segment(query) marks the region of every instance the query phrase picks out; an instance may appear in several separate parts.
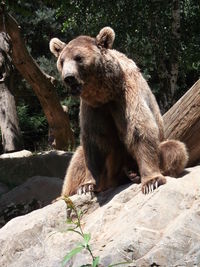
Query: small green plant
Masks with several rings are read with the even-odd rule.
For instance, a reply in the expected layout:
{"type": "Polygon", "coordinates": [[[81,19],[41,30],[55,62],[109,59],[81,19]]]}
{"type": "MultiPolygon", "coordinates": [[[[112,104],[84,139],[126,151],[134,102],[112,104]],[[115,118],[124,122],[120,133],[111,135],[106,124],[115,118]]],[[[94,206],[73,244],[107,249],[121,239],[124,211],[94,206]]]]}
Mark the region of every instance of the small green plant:
{"type": "Polygon", "coordinates": [[[67,219],[67,223],[73,226],[67,229],[67,231],[69,231],[74,232],[78,234],[82,237],[83,241],[80,243],[65,256],[62,263],[62,266],[66,266],[64,265],[75,255],[79,253],[84,249],[86,249],[89,253],[92,259],[92,264],[87,264],[80,267],[84,267],[88,266],[93,267],[97,267],[99,263],[99,257],[95,257],[92,252],[90,247],[89,242],[91,238],[91,234],[89,233],[84,233],[81,224],[81,220],[83,213],[81,210],[77,210],[70,198],[65,198],[65,202],[66,202],[69,209],[74,212],[74,218],[71,217],[67,219]]]}
{"type": "MultiPolygon", "coordinates": [[[[67,223],[71,225],[72,226],[66,230],[69,231],[76,233],[82,237],[82,242],[80,243],[65,256],[62,262],[62,267],[64,267],[69,260],[74,256],[79,253],[84,249],[86,249],[90,255],[92,259],[92,263],[90,264],[86,264],[79,267],[100,267],[99,263],[100,259],[99,255],[96,258],[92,252],[91,247],[89,243],[91,239],[91,234],[89,233],[84,233],[81,223],[81,219],[83,215],[82,211],[77,209],[71,199],[67,197],[64,198],[64,199],[70,212],[73,212],[73,216],[72,216],[67,219],[67,223]]],[[[122,262],[109,265],[108,267],[112,267],[126,264],[131,263],[126,261],[127,262],[122,262]]]]}

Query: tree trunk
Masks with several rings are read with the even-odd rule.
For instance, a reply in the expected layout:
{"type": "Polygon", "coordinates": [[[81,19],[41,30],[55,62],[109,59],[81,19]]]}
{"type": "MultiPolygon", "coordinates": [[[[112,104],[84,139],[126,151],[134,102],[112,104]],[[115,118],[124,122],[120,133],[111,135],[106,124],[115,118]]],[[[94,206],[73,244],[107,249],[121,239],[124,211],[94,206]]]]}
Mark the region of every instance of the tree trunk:
{"type": "Polygon", "coordinates": [[[180,0],[173,0],[172,3],[172,41],[171,39],[173,50],[172,48],[171,55],[171,64],[170,83],[170,89],[171,103],[173,103],[173,100],[176,89],[178,76],[179,72],[179,61],[180,41],[180,0]]]}
{"type": "Polygon", "coordinates": [[[32,87],[40,102],[47,119],[49,126],[52,130],[54,134],[56,142],[56,149],[65,149],[69,147],[69,144],[72,148],[74,145],[74,139],[72,131],[70,127],[69,119],[66,115],[62,108],[60,103],[53,83],[54,79],[48,75],[41,71],[41,70],[29,53],[21,37],[20,32],[20,27],[15,20],[11,15],[6,13],[4,9],[5,9],[3,4],[1,4],[0,11],[0,31],[6,31],[9,35],[11,39],[13,47],[11,56],[14,64],[18,70],[21,74],[27,81],[32,87]]]}
{"type": "Polygon", "coordinates": [[[200,160],[200,80],[198,80],[186,94],[180,99],[176,102],[168,112],[164,114],[163,118],[164,120],[165,134],[166,138],[173,139],[178,139],[186,144],[188,148],[189,154],[189,162],[188,166],[192,166],[200,160]]]}
{"type": "Polygon", "coordinates": [[[181,17],[180,12],[180,0],[173,0],[167,5],[163,5],[161,0],[158,4],[157,1],[151,1],[149,12],[150,11],[154,15],[149,14],[148,30],[151,43],[156,62],[156,67],[155,65],[158,81],[159,79],[159,104],[162,114],[168,110],[175,102],[175,95],[177,88],[177,84],[179,72],[179,67],[180,41],[181,37],[180,28],[180,21],[181,17]],[[167,28],[171,29],[171,34],[169,37],[167,32],[167,38],[170,38],[170,42],[166,44],[166,39],[165,32],[164,28],[165,22],[167,28]],[[165,18],[160,19],[164,11],[171,12],[170,21],[169,18],[169,14],[165,14],[165,18]],[[169,6],[171,10],[168,10],[169,6]],[[163,8],[163,7],[167,9],[165,10],[163,8]],[[163,30],[161,30],[163,26],[163,30]]]}
{"type": "Polygon", "coordinates": [[[13,66],[9,55],[10,47],[9,40],[5,33],[0,33],[0,123],[2,138],[2,143],[4,152],[10,152],[20,150],[23,148],[22,135],[19,126],[16,108],[15,101],[14,97],[12,93],[13,85],[13,77],[14,75],[13,70],[13,66]]]}

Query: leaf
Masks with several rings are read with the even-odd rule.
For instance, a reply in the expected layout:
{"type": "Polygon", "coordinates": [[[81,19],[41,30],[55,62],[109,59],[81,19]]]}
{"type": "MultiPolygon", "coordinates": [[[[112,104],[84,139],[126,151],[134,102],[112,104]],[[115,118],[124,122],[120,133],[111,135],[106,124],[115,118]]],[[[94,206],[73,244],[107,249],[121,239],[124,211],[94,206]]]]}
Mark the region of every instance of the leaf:
{"type": "Polygon", "coordinates": [[[77,212],[77,216],[79,220],[80,220],[83,214],[83,211],[82,210],[78,210],[77,212]]]}
{"type": "Polygon", "coordinates": [[[67,223],[68,224],[72,224],[73,223],[72,218],[67,218],[66,224],[67,223]]]}
{"type": "Polygon", "coordinates": [[[74,210],[76,210],[74,205],[72,201],[69,197],[64,197],[64,201],[66,202],[68,208],[74,210]]]}
{"type": "Polygon", "coordinates": [[[83,237],[85,242],[85,246],[87,246],[91,238],[91,234],[90,233],[88,234],[84,234],[83,237]]]}
{"type": "Polygon", "coordinates": [[[64,267],[67,262],[75,255],[80,252],[83,248],[82,246],[78,247],[77,247],[70,251],[64,258],[62,262],[62,266],[64,267]]]}
{"type": "Polygon", "coordinates": [[[97,267],[98,266],[100,257],[98,256],[99,257],[95,257],[95,259],[93,261],[92,267],[97,267]]]}

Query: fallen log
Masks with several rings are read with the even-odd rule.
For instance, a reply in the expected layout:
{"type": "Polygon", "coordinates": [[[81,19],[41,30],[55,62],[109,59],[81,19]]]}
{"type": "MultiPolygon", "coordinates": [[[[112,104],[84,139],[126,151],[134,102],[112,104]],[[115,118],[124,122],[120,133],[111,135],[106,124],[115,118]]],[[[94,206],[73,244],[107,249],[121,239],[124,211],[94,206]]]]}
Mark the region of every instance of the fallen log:
{"type": "Polygon", "coordinates": [[[74,139],[72,129],[71,131],[68,115],[64,112],[57,96],[55,87],[53,83],[54,78],[53,78],[46,74],[40,69],[38,65],[31,56],[28,51],[21,36],[20,27],[14,18],[9,14],[5,10],[5,5],[1,2],[0,9],[0,31],[6,32],[10,36],[11,40],[13,46],[11,55],[13,63],[18,70],[31,86],[38,98],[40,102],[50,127],[52,129],[55,139],[55,147],[58,149],[65,149],[69,147],[69,146],[73,147],[74,143],[74,139]]]}
{"type": "Polygon", "coordinates": [[[188,166],[193,166],[200,161],[200,79],[171,107],[163,116],[164,122],[165,134],[166,138],[173,139],[177,139],[183,142],[187,145],[189,154],[189,161],[188,166]]]}

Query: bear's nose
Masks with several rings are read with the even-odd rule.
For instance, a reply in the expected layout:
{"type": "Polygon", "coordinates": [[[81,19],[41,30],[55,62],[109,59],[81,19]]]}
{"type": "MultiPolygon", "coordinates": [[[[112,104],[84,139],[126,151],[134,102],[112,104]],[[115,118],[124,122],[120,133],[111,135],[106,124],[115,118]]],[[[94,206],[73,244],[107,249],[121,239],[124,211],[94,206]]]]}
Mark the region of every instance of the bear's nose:
{"type": "Polygon", "coordinates": [[[78,82],[77,81],[74,75],[70,74],[68,76],[67,74],[64,78],[64,81],[66,84],[72,86],[70,85],[74,85],[78,82]]]}

